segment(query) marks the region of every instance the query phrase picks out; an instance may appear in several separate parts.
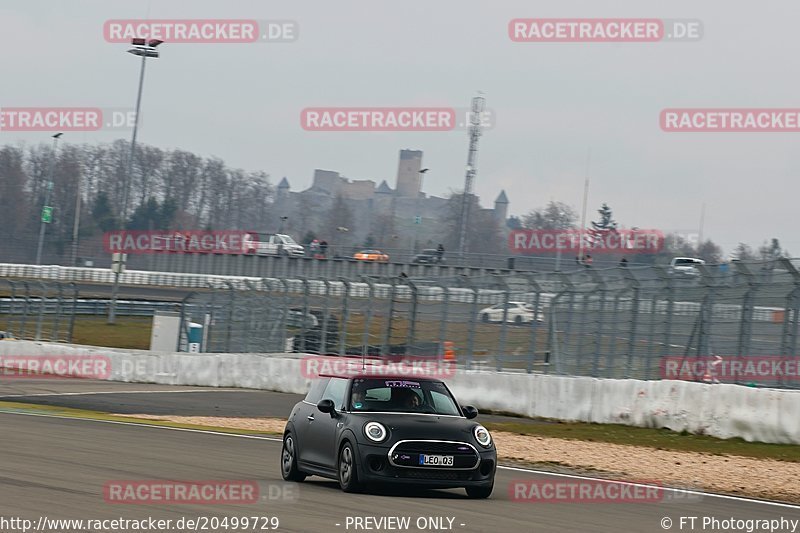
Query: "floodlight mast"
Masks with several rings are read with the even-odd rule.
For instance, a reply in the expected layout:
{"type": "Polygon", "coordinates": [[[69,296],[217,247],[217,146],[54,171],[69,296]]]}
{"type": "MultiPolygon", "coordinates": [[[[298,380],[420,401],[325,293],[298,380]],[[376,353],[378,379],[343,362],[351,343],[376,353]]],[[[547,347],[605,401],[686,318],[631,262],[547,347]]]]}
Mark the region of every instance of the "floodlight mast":
{"type": "Polygon", "coordinates": [[[467,244],[466,240],[474,182],[476,175],[476,164],[478,148],[478,141],[481,135],[481,123],[485,106],[485,100],[483,96],[476,96],[472,100],[469,124],[469,147],[464,189],[462,199],[459,234],[459,243],[458,250],[461,255],[462,259],[467,250],[467,244]]]}
{"type": "Polygon", "coordinates": [[[122,216],[122,223],[126,224],[130,189],[132,178],[133,166],[137,137],[145,68],[147,58],[159,58],[159,53],[156,48],[164,41],[153,39],[147,41],[142,38],[134,38],[132,41],[132,47],[127,52],[142,58],[137,96],[131,145],[128,159],[126,179],[124,186],[122,216]]]}

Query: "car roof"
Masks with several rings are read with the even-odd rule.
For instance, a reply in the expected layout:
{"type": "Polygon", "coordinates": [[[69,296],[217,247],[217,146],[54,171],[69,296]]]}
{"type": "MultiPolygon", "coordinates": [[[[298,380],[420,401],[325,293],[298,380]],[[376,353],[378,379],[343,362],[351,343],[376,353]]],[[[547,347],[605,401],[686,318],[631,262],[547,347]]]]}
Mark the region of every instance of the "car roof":
{"type": "Polygon", "coordinates": [[[399,380],[438,382],[442,382],[442,380],[437,378],[407,374],[391,374],[371,373],[367,372],[362,374],[345,376],[334,374],[319,374],[319,378],[338,378],[351,380],[356,379],[376,379],[399,380]]]}

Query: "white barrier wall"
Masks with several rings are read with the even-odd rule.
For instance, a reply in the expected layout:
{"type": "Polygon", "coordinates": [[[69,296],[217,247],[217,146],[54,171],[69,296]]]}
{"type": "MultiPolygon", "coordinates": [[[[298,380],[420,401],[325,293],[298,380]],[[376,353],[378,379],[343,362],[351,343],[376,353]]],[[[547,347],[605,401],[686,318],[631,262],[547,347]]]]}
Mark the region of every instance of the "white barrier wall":
{"type": "MultiPolygon", "coordinates": [[[[457,376],[446,380],[461,403],[474,405],[480,409],[503,411],[531,417],[599,423],[611,423],[686,431],[723,438],[740,437],[748,441],[800,444],[800,391],[761,389],[725,384],[707,384],[679,381],[655,381],[619,380],[528,374],[458,371],[457,376]]],[[[108,349],[24,341],[2,341],[0,345],[0,367],[9,364],[9,357],[20,356],[85,355],[107,356],[111,363],[110,380],[167,384],[260,389],[305,394],[309,383],[301,374],[299,357],[295,354],[191,354],[108,349]]]]}

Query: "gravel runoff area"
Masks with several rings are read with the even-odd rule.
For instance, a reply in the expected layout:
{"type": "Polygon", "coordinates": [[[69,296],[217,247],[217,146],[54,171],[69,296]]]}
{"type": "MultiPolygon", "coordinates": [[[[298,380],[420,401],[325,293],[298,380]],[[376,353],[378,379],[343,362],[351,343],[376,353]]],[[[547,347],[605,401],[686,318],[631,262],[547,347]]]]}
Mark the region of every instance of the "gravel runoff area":
{"type": "MultiPolygon", "coordinates": [[[[735,456],[661,450],[645,447],[523,435],[492,431],[500,459],[510,462],[533,465],[543,470],[558,471],[569,471],[615,479],[653,483],[657,482],[667,486],[724,493],[750,497],[800,503],[800,463],[735,456]]],[[[276,418],[236,418],[126,414],[118,416],[167,421],[182,424],[251,430],[282,434],[286,420],[276,418]]]]}

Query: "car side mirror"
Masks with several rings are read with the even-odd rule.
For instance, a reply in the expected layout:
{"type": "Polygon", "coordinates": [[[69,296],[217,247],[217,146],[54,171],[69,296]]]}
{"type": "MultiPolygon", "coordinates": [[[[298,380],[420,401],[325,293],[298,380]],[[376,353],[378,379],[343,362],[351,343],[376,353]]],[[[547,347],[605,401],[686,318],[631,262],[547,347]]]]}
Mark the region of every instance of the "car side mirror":
{"type": "Polygon", "coordinates": [[[466,418],[469,419],[473,419],[477,417],[479,413],[478,409],[473,406],[463,406],[462,409],[464,412],[466,418]]]}
{"type": "Polygon", "coordinates": [[[332,417],[336,415],[335,407],[334,402],[330,399],[323,399],[318,402],[317,406],[318,410],[324,413],[329,413],[332,417]]]}

